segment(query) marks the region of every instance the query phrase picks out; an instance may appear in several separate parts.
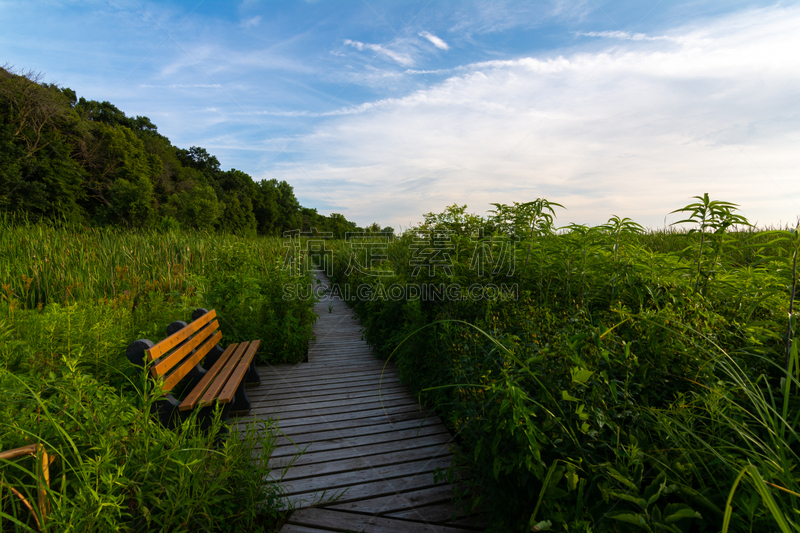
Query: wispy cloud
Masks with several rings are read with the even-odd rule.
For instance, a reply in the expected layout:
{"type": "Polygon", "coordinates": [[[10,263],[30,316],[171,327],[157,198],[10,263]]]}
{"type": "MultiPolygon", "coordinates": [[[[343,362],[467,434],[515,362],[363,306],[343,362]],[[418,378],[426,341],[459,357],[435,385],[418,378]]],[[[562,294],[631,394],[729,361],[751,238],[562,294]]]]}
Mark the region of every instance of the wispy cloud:
{"type": "Polygon", "coordinates": [[[576,34],[582,36],[595,37],[610,38],[623,40],[640,41],[648,41],[675,40],[674,38],[667,36],[649,36],[643,33],[632,33],[621,31],[594,31],[590,32],[576,32],[576,34]]]}
{"type": "Polygon", "coordinates": [[[423,31],[418,34],[424,38],[431,42],[435,47],[445,51],[449,50],[449,45],[444,41],[440,38],[426,31],[423,31]]]}
{"type": "Polygon", "coordinates": [[[322,112],[317,112],[302,110],[290,110],[286,111],[282,110],[277,111],[271,110],[253,111],[246,114],[251,115],[275,116],[286,117],[334,117],[359,114],[371,111],[383,107],[389,106],[397,101],[394,99],[387,99],[374,102],[369,102],[355,106],[350,106],[322,112]]]}
{"type": "Polygon", "coordinates": [[[499,0],[491,2],[462,2],[454,15],[456,22],[449,30],[455,34],[489,34],[502,32],[516,27],[537,27],[555,19],[572,20],[580,20],[591,9],[587,7],[588,0],[569,1],[565,0],[545,0],[537,2],[522,2],[511,0],[499,0]]]}
{"type": "Polygon", "coordinates": [[[766,223],[793,219],[800,210],[800,151],[800,55],[800,7],[768,4],[772,0],[737,0],[731,4],[702,0],[679,0],[658,8],[641,24],[650,7],[625,8],[581,0],[563,0],[432,3],[406,28],[419,9],[400,3],[317,3],[312,10],[306,3],[204,3],[197,11],[177,2],[131,5],[40,0],[11,4],[0,4],[8,31],[0,32],[0,46],[12,64],[36,69],[90,99],[109,99],[131,116],[146,115],[178,146],[205,146],[227,167],[241,168],[256,178],[287,179],[305,206],[341,206],[346,217],[364,224],[377,220],[397,227],[418,221],[422,214],[459,201],[482,213],[490,203],[546,197],[569,206],[558,222],[604,222],[612,212],[651,226],[660,225],[666,212],[686,204],[689,197],[708,191],[713,197],[740,203],[746,216],[766,223]],[[399,36],[375,24],[375,12],[395,29],[405,28],[399,36]],[[758,2],[765,8],[734,12],[735,6],[758,2]]]}
{"type": "Polygon", "coordinates": [[[369,50],[376,52],[390,58],[403,66],[410,67],[414,65],[414,60],[407,54],[394,51],[382,45],[366,43],[345,39],[344,42],[345,45],[351,46],[360,51],[369,50]]]}
{"type": "Polygon", "coordinates": [[[241,26],[245,28],[250,28],[258,26],[261,22],[262,18],[260,15],[258,15],[251,18],[244,20],[241,22],[241,26]]]}
{"type": "MultiPolygon", "coordinates": [[[[699,26],[686,26],[668,31],[676,40],[654,40],[642,48],[643,39],[627,39],[609,49],[585,48],[563,56],[546,56],[473,63],[440,83],[396,99],[384,99],[328,119],[298,141],[294,149],[309,156],[303,168],[317,183],[336,183],[324,192],[341,205],[354,206],[346,214],[398,225],[411,223],[408,212],[439,211],[453,202],[466,203],[481,213],[490,203],[547,197],[570,207],[560,222],[600,223],[616,212],[651,226],[660,226],[667,212],[686,204],[690,196],[703,193],[741,204],[747,217],[764,222],[793,219],[800,210],[800,183],[795,179],[800,157],[795,147],[800,140],[800,58],[792,51],[800,48],[800,8],[751,10],[699,26]]],[[[292,167],[277,165],[269,170],[269,176],[292,180],[302,197],[323,200],[311,185],[297,179],[292,167]]]]}

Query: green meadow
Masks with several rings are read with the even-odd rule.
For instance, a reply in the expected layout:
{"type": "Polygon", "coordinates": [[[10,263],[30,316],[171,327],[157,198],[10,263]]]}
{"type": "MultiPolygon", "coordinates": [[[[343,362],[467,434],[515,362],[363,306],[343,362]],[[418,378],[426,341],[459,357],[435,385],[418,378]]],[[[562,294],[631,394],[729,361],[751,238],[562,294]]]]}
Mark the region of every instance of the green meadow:
{"type": "MultiPolygon", "coordinates": [[[[279,486],[263,483],[275,432],[269,419],[220,444],[214,439],[220,424],[203,433],[192,418],[176,431],[163,428],[146,414],[158,393],[125,356],[126,345],[140,338],[164,339],[166,325],[178,319],[189,321],[192,310],[201,307],[218,310],[224,343],[262,338],[259,362],[297,362],[304,359],[315,316],[308,301],[283,301],[281,285],[301,279],[283,267],[285,249],[278,238],[248,237],[196,232],[134,232],[110,228],[61,227],[47,224],[13,224],[6,218],[0,225],[0,386],[4,394],[0,416],[0,447],[2,451],[40,442],[54,459],[50,468],[49,509],[43,531],[271,531],[280,523],[279,486]]],[[[37,481],[41,476],[32,457],[2,462],[0,492],[2,531],[38,530],[37,481]],[[21,498],[33,503],[33,511],[26,508],[21,498]]]]}
{"type": "MultiPolygon", "coordinates": [[[[361,233],[362,241],[380,243],[373,250],[344,240],[329,241],[335,284],[370,288],[344,292],[361,317],[366,338],[381,357],[393,360],[422,402],[436,408],[454,434],[458,449],[453,467],[438,477],[463,480],[455,497],[463,508],[486,514],[491,531],[782,531],[799,531],[800,478],[797,473],[800,370],[794,310],[800,237],[796,228],[754,229],[738,212],[737,206],[703,197],[676,212],[684,224],[654,232],[618,216],[599,226],[556,225],[562,207],[542,199],[524,204],[495,204],[490,217],[478,217],[455,205],[400,235],[361,233]],[[412,285],[468,287],[460,293],[435,292],[431,298],[391,290],[412,285]],[[513,288],[506,293],[485,289],[494,285],[513,288]]],[[[280,486],[263,482],[277,431],[268,419],[221,443],[190,419],[173,432],[144,414],[158,393],[125,358],[125,346],[138,338],[162,339],[167,323],[188,317],[197,306],[217,309],[226,342],[262,338],[261,362],[299,362],[304,358],[315,318],[312,297],[284,298],[284,287],[311,283],[310,275],[286,267],[284,240],[276,237],[239,237],[216,232],[129,230],[5,220],[0,233],[0,377],[4,398],[0,419],[1,450],[41,442],[52,456],[47,521],[21,501],[36,502],[40,473],[31,457],[3,462],[0,494],[3,531],[258,531],[273,531],[281,525],[280,486]]]]}

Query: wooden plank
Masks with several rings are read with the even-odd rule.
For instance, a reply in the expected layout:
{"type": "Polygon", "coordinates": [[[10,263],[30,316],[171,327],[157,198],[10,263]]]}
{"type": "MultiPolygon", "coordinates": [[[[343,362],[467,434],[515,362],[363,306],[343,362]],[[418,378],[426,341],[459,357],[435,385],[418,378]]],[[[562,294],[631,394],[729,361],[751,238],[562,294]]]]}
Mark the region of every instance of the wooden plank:
{"type": "Polygon", "coordinates": [[[226,364],[206,391],[199,403],[200,406],[206,405],[210,403],[218,397],[219,393],[223,388],[234,368],[236,363],[241,357],[248,344],[247,342],[237,344],[235,350],[235,351],[226,364]]]}
{"type": "Polygon", "coordinates": [[[327,380],[322,381],[298,382],[287,381],[274,384],[262,384],[267,398],[277,399],[286,393],[309,392],[346,388],[369,387],[379,390],[385,386],[400,384],[398,376],[391,376],[382,380],[377,375],[354,378],[349,380],[345,379],[327,380]]]}
{"type": "Polygon", "coordinates": [[[263,404],[256,404],[258,413],[265,414],[280,415],[280,420],[286,421],[290,419],[310,417],[323,417],[347,412],[358,413],[364,411],[378,409],[387,409],[391,407],[410,406],[416,406],[420,410],[424,409],[415,398],[402,394],[398,396],[393,395],[391,399],[384,397],[383,402],[378,395],[360,402],[358,398],[333,402],[329,405],[317,406],[317,403],[303,404],[295,406],[291,409],[285,406],[274,407],[267,403],[263,404]]]}
{"type": "Polygon", "coordinates": [[[219,403],[227,403],[231,401],[249,366],[253,359],[260,344],[260,340],[255,340],[250,342],[243,356],[232,373],[219,396],[219,403]]]}
{"type": "Polygon", "coordinates": [[[171,389],[176,385],[203,359],[210,349],[217,345],[222,337],[222,333],[218,331],[210,338],[174,371],[165,378],[163,390],[167,391],[171,389]]]}
{"type": "Polygon", "coordinates": [[[404,492],[355,501],[330,505],[325,506],[329,509],[336,509],[382,515],[389,513],[404,511],[423,505],[450,503],[453,495],[453,486],[446,484],[441,484],[436,486],[421,489],[409,492],[404,492]]]}
{"type": "MultiPolygon", "coordinates": [[[[318,367],[313,363],[310,368],[306,367],[295,369],[291,371],[276,371],[263,368],[259,370],[270,383],[277,383],[288,380],[293,381],[304,378],[310,378],[323,379],[327,377],[344,377],[348,376],[352,377],[359,374],[370,375],[374,375],[382,371],[383,367],[364,363],[345,367],[339,364],[323,367],[318,367]]],[[[395,368],[388,368],[386,373],[396,373],[395,368]]]]}
{"type": "Polygon", "coordinates": [[[157,359],[182,342],[188,337],[203,327],[209,322],[216,317],[216,310],[211,310],[179,331],[163,340],[148,350],[146,350],[150,361],[157,359]]]}
{"type": "Polygon", "coordinates": [[[205,375],[195,388],[191,391],[179,406],[179,410],[184,411],[193,409],[197,404],[201,396],[206,390],[212,381],[219,373],[227,362],[237,345],[233,344],[228,346],[220,357],[211,368],[207,371],[205,375]]]}
{"type": "Polygon", "coordinates": [[[331,439],[347,439],[374,434],[381,434],[407,430],[419,431],[427,427],[440,427],[441,422],[435,415],[430,417],[389,422],[384,421],[368,425],[342,427],[344,428],[318,428],[304,433],[294,433],[284,436],[279,436],[276,442],[278,446],[287,446],[318,441],[325,442],[331,439]]]}
{"type": "Polygon", "coordinates": [[[280,529],[279,533],[330,533],[329,529],[324,530],[313,527],[309,527],[293,524],[286,524],[280,529]]]}
{"type": "Polygon", "coordinates": [[[268,407],[260,408],[258,413],[270,415],[280,415],[280,425],[293,419],[301,419],[318,418],[324,422],[329,416],[333,417],[337,415],[354,415],[354,417],[363,416],[362,412],[375,410],[382,411],[387,410],[391,407],[397,407],[416,406],[419,410],[419,405],[415,399],[397,399],[388,405],[386,402],[374,401],[362,403],[356,402],[351,402],[338,406],[315,409],[310,407],[305,410],[289,411],[285,411],[268,407]]]}
{"type": "Polygon", "coordinates": [[[330,461],[323,463],[290,467],[282,476],[284,481],[306,477],[320,476],[356,470],[371,469],[378,467],[399,464],[410,465],[405,472],[410,475],[418,473],[414,468],[415,461],[436,459],[442,457],[449,457],[451,453],[447,444],[438,444],[409,450],[395,451],[373,455],[330,461]]]}
{"type": "Polygon", "coordinates": [[[367,461],[374,456],[381,455],[381,459],[391,454],[396,454],[403,459],[413,450],[420,448],[430,449],[429,446],[442,446],[452,443],[452,438],[449,433],[441,434],[442,433],[405,440],[400,447],[396,441],[366,444],[359,446],[353,445],[349,442],[343,447],[325,450],[312,451],[307,449],[296,459],[290,455],[286,455],[272,458],[270,462],[276,468],[285,468],[291,461],[292,469],[305,465],[312,465],[321,466],[324,462],[339,461],[349,459],[363,459],[367,461]],[[402,451],[397,451],[399,447],[402,451]]]}
{"type": "Polygon", "coordinates": [[[340,432],[328,435],[326,439],[317,439],[313,441],[299,442],[294,444],[278,445],[273,451],[271,457],[275,458],[293,454],[302,449],[306,455],[329,450],[342,449],[342,447],[356,447],[385,443],[393,443],[397,446],[413,445],[417,439],[434,435],[445,435],[450,439],[450,433],[442,426],[437,424],[418,428],[369,434],[360,436],[350,435],[342,436],[340,432]]]}
{"type": "MultiPolygon", "coordinates": [[[[328,362],[324,361],[313,363],[300,363],[293,365],[257,365],[258,371],[263,371],[267,377],[272,376],[278,377],[292,375],[301,375],[305,373],[310,373],[346,371],[350,371],[362,369],[367,369],[373,371],[384,367],[384,362],[375,358],[368,352],[361,356],[348,355],[343,362],[328,362]]],[[[394,364],[389,366],[394,369],[394,364]]]]}
{"type": "MultiPolygon", "coordinates": [[[[273,391],[284,390],[320,390],[326,388],[342,387],[343,386],[373,384],[376,388],[385,383],[395,383],[399,381],[399,376],[395,375],[380,376],[373,374],[369,375],[344,377],[335,377],[315,379],[301,379],[293,380],[287,379],[272,383],[262,383],[267,390],[273,391]]],[[[269,394],[277,394],[277,392],[272,392],[269,394]]]]}
{"type": "Polygon", "coordinates": [[[270,402],[263,405],[266,408],[279,409],[283,417],[297,411],[308,411],[333,407],[339,407],[355,405],[362,405],[376,403],[386,405],[395,405],[401,402],[406,403],[418,403],[418,401],[408,390],[396,389],[391,392],[388,391],[382,394],[376,391],[364,396],[337,398],[314,397],[312,400],[295,399],[285,402],[270,402]]]}
{"type": "Polygon", "coordinates": [[[342,489],[372,482],[388,480],[394,478],[405,478],[430,473],[432,479],[434,469],[446,469],[450,467],[452,462],[452,457],[438,457],[434,459],[424,459],[402,464],[384,465],[366,469],[350,471],[291,480],[282,479],[282,472],[273,471],[269,474],[268,479],[280,482],[288,495],[302,493],[318,492],[323,489],[327,490],[342,489]]]}
{"type": "MultiPolygon", "coordinates": [[[[442,486],[434,483],[433,467],[413,476],[405,476],[386,478],[380,478],[369,482],[352,484],[344,488],[334,489],[322,503],[325,507],[393,495],[403,492],[431,487],[442,486]],[[333,503],[324,503],[334,499],[333,503]]],[[[290,495],[286,499],[287,504],[296,505],[303,505],[321,500],[316,492],[302,492],[290,495]]]]}
{"type": "Polygon", "coordinates": [[[367,379],[350,382],[345,382],[314,384],[297,386],[289,384],[284,384],[279,387],[270,387],[262,384],[266,390],[261,390],[257,389],[252,391],[255,394],[264,402],[276,401],[286,394],[318,393],[325,391],[330,391],[341,392],[342,389],[371,388],[374,390],[381,390],[385,387],[395,387],[402,383],[397,378],[390,380],[385,380],[381,383],[376,379],[367,379]]]}
{"type": "Polygon", "coordinates": [[[308,398],[318,396],[341,394],[350,392],[355,393],[370,391],[380,391],[398,389],[408,390],[408,387],[396,380],[389,382],[384,382],[380,387],[377,383],[363,382],[347,384],[333,384],[325,386],[299,387],[287,387],[280,389],[269,388],[266,390],[260,386],[250,390],[252,393],[251,398],[258,398],[258,402],[266,404],[273,402],[281,401],[285,399],[308,398]]]}
{"type": "Polygon", "coordinates": [[[448,533],[463,532],[463,530],[446,526],[419,523],[407,521],[318,508],[302,509],[295,511],[287,523],[306,526],[328,528],[334,531],[360,531],[364,533],[448,533]]]}
{"type": "Polygon", "coordinates": [[[398,518],[436,523],[441,523],[453,520],[454,515],[456,520],[464,517],[464,513],[460,510],[451,502],[446,502],[433,505],[421,506],[395,512],[384,514],[388,517],[398,518]]]}
{"type": "MultiPolygon", "coordinates": [[[[373,409],[357,413],[345,413],[320,417],[316,419],[294,419],[278,421],[280,430],[289,435],[324,429],[333,429],[349,427],[359,427],[373,424],[388,423],[405,420],[416,419],[422,419],[433,414],[428,410],[420,411],[417,405],[405,405],[407,406],[391,407],[384,409],[373,409]]],[[[252,413],[247,416],[239,417],[238,422],[246,422],[256,417],[263,418],[263,413],[252,413]]]]}
{"type": "Polygon", "coordinates": [[[379,373],[366,371],[351,374],[335,375],[327,377],[313,376],[297,376],[296,378],[290,379],[283,377],[281,379],[272,381],[266,380],[265,384],[273,386],[280,383],[289,383],[293,386],[297,386],[305,383],[318,384],[347,382],[364,380],[368,379],[372,381],[380,382],[381,378],[387,379],[397,377],[394,372],[381,374],[379,373]]]}
{"type": "MultiPolygon", "coordinates": [[[[330,399],[342,399],[360,397],[376,393],[380,390],[373,385],[349,386],[345,386],[329,389],[317,389],[285,392],[279,395],[270,394],[271,391],[264,391],[268,394],[257,394],[261,391],[255,390],[251,390],[252,394],[250,394],[251,401],[258,397],[260,403],[269,403],[276,406],[278,402],[285,402],[292,403],[288,400],[307,399],[322,397],[326,397],[330,399]]],[[[399,390],[408,391],[408,387],[399,382],[395,382],[381,389],[386,392],[399,390]]]]}
{"type": "Polygon", "coordinates": [[[175,366],[214,332],[219,328],[219,323],[215,320],[197,332],[193,337],[170,354],[165,356],[157,363],[151,366],[151,373],[154,378],[166,374],[169,370],[175,366]]]}
{"type": "MultiPolygon", "coordinates": [[[[381,373],[384,367],[362,364],[350,366],[334,365],[323,368],[317,367],[314,365],[310,368],[301,368],[289,372],[261,371],[263,373],[262,380],[266,383],[275,384],[287,381],[294,382],[300,380],[322,379],[340,377],[373,376],[381,373]]],[[[392,374],[396,373],[394,369],[387,369],[387,374],[392,374]]]]}

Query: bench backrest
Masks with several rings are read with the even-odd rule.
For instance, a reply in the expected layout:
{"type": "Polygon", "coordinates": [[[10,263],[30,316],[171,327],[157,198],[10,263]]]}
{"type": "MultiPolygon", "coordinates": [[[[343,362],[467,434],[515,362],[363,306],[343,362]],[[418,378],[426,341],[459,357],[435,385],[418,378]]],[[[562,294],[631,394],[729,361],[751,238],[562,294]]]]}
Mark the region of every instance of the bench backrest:
{"type": "Polygon", "coordinates": [[[155,379],[164,376],[164,391],[170,390],[193,369],[222,338],[215,310],[211,310],[189,324],[152,347],[145,352],[150,363],[151,376],[155,379]]]}

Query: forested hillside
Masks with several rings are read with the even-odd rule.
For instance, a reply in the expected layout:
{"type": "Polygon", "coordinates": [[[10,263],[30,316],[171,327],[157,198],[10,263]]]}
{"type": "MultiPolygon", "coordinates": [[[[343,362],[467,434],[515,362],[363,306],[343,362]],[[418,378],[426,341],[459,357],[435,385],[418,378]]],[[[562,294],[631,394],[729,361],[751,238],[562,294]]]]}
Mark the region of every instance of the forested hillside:
{"type": "Polygon", "coordinates": [[[278,235],[287,230],[315,227],[322,231],[332,231],[338,236],[357,227],[336,212],[328,217],[300,205],[289,183],[273,179],[256,182],[246,173],[236,169],[222,170],[218,159],[200,147],[178,148],[145,116],[129,117],[111,103],[79,98],[72,89],[42,82],[42,74],[15,71],[0,67],[0,211],[33,220],[47,219],[98,226],[113,225],[131,228],[173,228],[217,230],[240,235],[278,235]]]}

